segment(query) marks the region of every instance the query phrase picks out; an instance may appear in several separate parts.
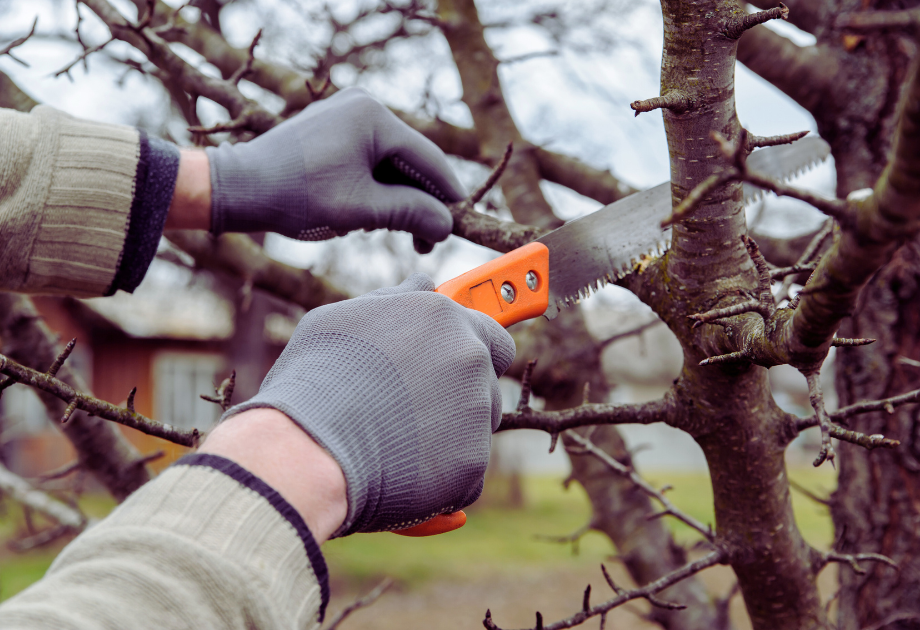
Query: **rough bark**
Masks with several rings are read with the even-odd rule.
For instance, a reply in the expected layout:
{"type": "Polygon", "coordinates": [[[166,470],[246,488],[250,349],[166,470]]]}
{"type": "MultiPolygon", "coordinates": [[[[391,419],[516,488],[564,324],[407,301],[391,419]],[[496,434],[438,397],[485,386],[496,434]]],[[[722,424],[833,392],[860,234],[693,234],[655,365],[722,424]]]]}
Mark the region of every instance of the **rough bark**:
{"type": "MultiPolygon", "coordinates": [[[[855,3],[848,0],[790,1],[790,21],[817,37],[818,45],[814,52],[797,54],[799,59],[810,56],[813,70],[833,63],[833,80],[819,80],[821,98],[808,101],[797,96],[798,88],[779,75],[776,59],[794,45],[775,34],[761,34],[742,44],[738,58],[799,102],[815,116],[822,136],[830,142],[837,167],[838,196],[872,185],[884,168],[893,142],[898,100],[904,89],[906,68],[916,45],[899,33],[872,33],[846,38],[832,27],[834,17],[845,12],[903,8],[886,2],[855,3]]],[[[916,408],[898,408],[894,414],[876,413],[853,417],[850,428],[870,435],[881,432],[902,440],[902,448],[894,452],[872,452],[841,443],[838,487],[831,505],[840,551],[877,551],[888,554],[902,566],[900,573],[872,566],[865,577],[846,570],[840,572],[838,628],[848,630],[870,627],[911,628],[920,621],[920,569],[915,561],[920,550],[920,537],[914,525],[920,517],[916,456],[916,408]]],[[[920,267],[915,243],[899,251],[894,260],[872,278],[860,296],[855,313],[840,326],[839,337],[868,336],[879,340],[869,347],[838,349],[836,383],[841,405],[904,392],[916,383],[914,368],[898,363],[898,356],[917,358],[915,343],[919,332],[916,317],[920,299],[916,286],[920,267]]]]}
{"type": "MultiPolygon", "coordinates": [[[[150,479],[151,475],[139,452],[131,445],[114,425],[101,418],[89,416],[81,411],[76,411],[62,430],[74,447],[82,467],[94,475],[116,500],[121,501],[150,479]]],[[[49,330],[27,297],[0,292],[0,337],[2,352],[22,364],[37,370],[47,371],[61,351],[54,334],[49,330]]],[[[68,405],[50,393],[38,392],[51,418],[62,418],[68,405]]],[[[76,390],[88,393],[88,388],[82,378],[68,368],[66,362],[56,375],[76,390]]]]}
{"type": "MultiPolygon", "coordinates": [[[[920,537],[916,526],[920,501],[920,411],[915,404],[898,408],[892,415],[883,411],[854,417],[849,425],[860,432],[879,433],[901,440],[903,446],[895,451],[869,451],[844,443],[839,444],[840,468],[837,491],[833,494],[831,507],[838,539],[837,550],[848,554],[855,550],[885,554],[899,564],[900,572],[881,566],[867,566],[866,576],[843,570],[840,574],[838,627],[842,630],[855,630],[880,623],[899,612],[913,614],[913,618],[890,624],[886,628],[914,628],[920,620],[920,537]]],[[[840,335],[872,336],[877,342],[865,348],[839,348],[837,356],[836,385],[842,405],[899,394],[917,386],[918,368],[900,363],[898,357],[920,359],[920,247],[913,243],[900,250],[894,260],[876,275],[863,292],[860,307],[841,327],[840,335]]]]}
{"type": "MultiPolygon", "coordinates": [[[[717,544],[729,553],[754,628],[823,628],[826,619],[815,584],[817,556],[802,539],[793,517],[784,461],[784,415],[773,402],[765,369],[749,365],[699,366],[709,344],[707,327],[692,328],[687,316],[710,309],[728,296],[754,296],[757,284],[752,263],[740,237],[746,232],[739,184],[728,184],[706,197],[693,215],[674,225],[671,248],[662,261],[627,279],[624,283],[652,306],[675,333],[684,348],[685,363],[674,392],[685,412],[678,426],[692,435],[701,446],[709,464],[715,502],[717,544]]],[[[671,187],[675,204],[717,171],[731,167],[712,131],[736,143],[742,132],[734,108],[734,62],[738,43],[723,33],[728,23],[744,14],[736,3],[717,0],[693,3],[662,0],[665,31],[660,95],[682,95],[663,113],[671,160],[671,187]]]]}

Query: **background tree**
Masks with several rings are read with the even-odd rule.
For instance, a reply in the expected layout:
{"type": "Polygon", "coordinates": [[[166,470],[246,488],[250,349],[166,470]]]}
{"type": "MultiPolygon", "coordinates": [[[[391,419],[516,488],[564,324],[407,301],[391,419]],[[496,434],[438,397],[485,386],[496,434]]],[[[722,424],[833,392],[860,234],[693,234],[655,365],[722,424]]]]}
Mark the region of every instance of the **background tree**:
{"type": "MultiPolygon", "coordinates": [[[[871,273],[892,257],[899,241],[917,231],[911,105],[899,132],[896,158],[889,163],[886,140],[878,147],[875,172],[865,164],[848,167],[853,188],[875,185],[875,194],[848,202],[817,199],[746,171],[745,157],[754,147],[790,139],[759,139],[743,132],[734,111],[734,60],[750,26],[787,15],[784,7],[748,17],[735,3],[710,0],[694,4],[663,1],[665,40],[660,97],[633,103],[636,114],[662,107],[672,162],[672,191],[676,208],[672,247],[664,257],[644,263],[618,281],[654,309],[682,343],[686,365],[664,399],[643,405],[604,405],[607,385],[599,374],[600,343],[590,337],[578,310],[567,311],[557,321],[527,326],[518,349],[522,360],[539,354],[541,367],[531,373],[521,364],[512,369],[547,399],[549,412],[535,412],[525,405],[504,419],[502,429],[536,427],[556,436],[570,429],[599,424],[603,427],[564,434],[565,443],[575,453],[574,472],[588,491],[597,512],[592,522],[628,552],[627,565],[642,588],[627,592],[610,582],[616,597],[592,606],[587,591],[581,611],[562,621],[545,625],[538,614],[536,627],[571,627],[638,596],[654,602],[657,620],[669,627],[717,627],[725,624],[722,607],[712,604],[688,576],[716,563],[730,564],[735,571],[754,627],[817,628],[828,623],[814,583],[816,574],[830,561],[886,560],[860,553],[858,545],[823,554],[804,543],[793,519],[783,459],[784,448],[799,431],[820,424],[824,438],[819,460],[835,457],[830,435],[866,446],[892,445],[872,433],[844,430],[832,423],[822,403],[817,371],[834,341],[835,331],[871,273]],[[771,274],[753,241],[747,239],[739,186],[743,180],[809,199],[838,222],[833,242],[798,300],[778,310],[770,292],[771,274]],[[690,520],[603,451],[630,460],[612,424],[665,422],[694,436],[707,456],[716,500],[716,531],[690,520]],[[764,367],[792,364],[808,379],[816,416],[802,421],[779,409],[771,397],[764,367]],[[665,511],[697,527],[709,552],[690,564],[656,521],[640,529],[634,516],[651,512],[646,496],[664,501],[665,511]],[[582,385],[594,385],[582,405],[582,385]],[[660,596],[690,607],[681,611],[660,596]],[[647,553],[665,547],[671,554],[647,553]]],[[[608,204],[632,190],[611,176],[570,157],[532,145],[519,133],[502,94],[495,56],[487,45],[476,9],[470,0],[437,3],[385,3],[345,24],[326,11],[330,42],[313,68],[324,70],[344,62],[369,68],[389,41],[440,32],[450,47],[474,127],[466,129],[404,113],[400,115],[451,154],[488,165],[497,164],[509,139],[517,147],[499,183],[512,218],[526,228],[474,212],[470,202],[454,206],[456,234],[505,252],[560,224],[539,185],[550,180],[608,204]],[[361,20],[395,15],[398,26],[378,42],[355,39],[361,20]]],[[[126,60],[130,66],[162,80],[199,142],[207,143],[211,134],[229,131],[241,137],[263,132],[331,90],[322,74],[311,77],[256,57],[257,38],[250,47],[231,47],[213,18],[188,23],[179,9],[138,0],[138,17],[127,17],[104,0],[82,2],[107,25],[113,39],[127,42],[143,55],[144,61],[126,60]],[[226,108],[230,120],[208,128],[201,125],[198,103],[207,99],[226,108]],[[223,79],[210,76],[177,54],[176,42],[193,49],[221,72],[223,79]],[[242,78],[284,101],[275,112],[240,90],[242,78]]],[[[342,296],[306,273],[267,260],[248,237],[175,234],[168,237],[204,267],[236,274],[250,284],[308,308],[342,296]]],[[[889,89],[883,110],[891,119],[876,131],[894,137],[897,95],[889,89]]],[[[552,30],[560,25],[559,13],[546,10],[530,18],[552,30]]],[[[892,579],[895,570],[882,567],[871,583],[892,579]]],[[[905,79],[908,51],[900,55],[898,82],[905,79]]],[[[97,53],[108,41],[85,47],[85,55],[97,53]]],[[[849,408],[832,415],[840,421],[856,413],[849,408]]],[[[851,150],[844,140],[830,139],[833,148],[851,150]]],[[[899,381],[881,393],[900,393],[899,381]]],[[[896,600],[893,614],[905,614],[896,600]]]]}
{"type": "MultiPolygon", "coordinates": [[[[791,23],[816,37],[816,46],[802,47],[760,26],[740,41],[739,60],[789,95],[816,118],[820,135],[830,143],[836,165],[838,197],[873,185],[888,163],[911,59],[917,54],[911,18],[917,12],[884,2],[856,3],[841,1],[789,2],[791,23]]],[[[841,443],[838,489],[830,499],[837,535],[836,549],[843,551],[858,549],[886,554],[898,563],[901,571],[891,572],[871,566],[865,574],[841,572],[838,627],[849,629],[869,627],[908,628],[920,625],[920,602],[916,596],[920,563],[920,541],[915,524],[918,518],[918,487],[917,418],[914,406],[876,411],[852,418],[851,428],[867,434],[883,433],[905,444],[892,454],[868,451],[841,443]]],[[[838,334],[844,337],[871,337],[879,340],[867,348],[842,348],[837,351],[837,394],[842,405],[895,395],[917,384],[917,340],[920,336],[916,315],[918,266],[916,243],[908,242],[889,263],[875,273],[858,300],[852,316],[843,321],[838,334]]],[[[770,262],[786,264],[780,257],[770,262]]]]}

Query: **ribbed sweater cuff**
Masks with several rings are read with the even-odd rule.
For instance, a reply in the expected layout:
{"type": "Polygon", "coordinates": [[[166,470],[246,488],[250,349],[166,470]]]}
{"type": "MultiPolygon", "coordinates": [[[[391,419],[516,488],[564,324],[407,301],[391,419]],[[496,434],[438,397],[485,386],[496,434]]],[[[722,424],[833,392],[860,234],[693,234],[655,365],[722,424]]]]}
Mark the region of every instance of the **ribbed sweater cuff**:
{"type": "Polygon", "coordinates": [[[114,294],[118,290],[133,292],[143,279],[156,253],[173,195],[179,167],[180,155],[178,148],[173,144],[157,138],[149,137],[144,130],[140,130],[139,157],[135,180],[135,192],[131,208],[129,227],[118,269],[106,295],[114,294]]]}
{"type": "Polygon", "coordinates": [[[28,279],[23,289],[32,292],[65,293],[79,297],[103,295],[112,284],[127,235],[139,153],[138,131],[133,128],[78,120],[46,107],[39,107],[32,111],[49,127],[56,130],[56,145],[49,168],[53,174],[42,211],[44,217],[39,226],[29,256],[28,279]]]}
{"type": "Polygon", "coordinates": [[[329,591],[326,565],[312,536],[299,515],[278,493],[254,475],[229,460],[208,454],[193,454],[182,458],[129,498],[100,524],[87,533],[104,536],[109,531],[155,531],[159,537],[175,536],[190,542],[204,565],[214,556],[236,568],[233,579],[242,578],[257,599],[265,603],[284,627],[297,628],[312,627],[323,619],[329,591]]]}

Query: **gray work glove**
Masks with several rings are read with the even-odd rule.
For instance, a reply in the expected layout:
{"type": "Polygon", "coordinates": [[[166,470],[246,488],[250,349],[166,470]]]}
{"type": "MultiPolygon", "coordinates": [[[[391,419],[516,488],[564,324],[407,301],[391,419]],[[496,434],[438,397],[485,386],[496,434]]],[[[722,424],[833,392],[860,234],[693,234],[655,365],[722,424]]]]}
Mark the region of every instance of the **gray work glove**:
{"type": "Polygon", "coordinates": [[[505,329],[486,315],[466,308],[437,293],[429,276],[414,274],[399,286],[375,291],[357,298],[315,309],[306,314],[254,398],[227,411],[225,418],[252,408],[272,407],[288,415],[333,456],[346,475],[348,502],[347,518],[334,535],[407,528],[438,514],[457,511],[479,498],[490,453],[490,437],[501,421],[501,398],[497,379],[515,358],[514,342],[505,329]]]}
{"type": "Polygon", "coordinates": [[[324,240],[361,228],[368,230],[383,228],[410,232],[420,240],[437,243],[451,234],[452,218],[444,203],[464,199],[465,193],[440,148],[397,118],[393,113],[362,90],[352,87],[311,105],[302,112],[251,141],[206,149],[210,162],[212,190],[212,233],[272,231],[299,240],[324,240]],[[410,185],[394,185],[394,180],[410,185]]]}

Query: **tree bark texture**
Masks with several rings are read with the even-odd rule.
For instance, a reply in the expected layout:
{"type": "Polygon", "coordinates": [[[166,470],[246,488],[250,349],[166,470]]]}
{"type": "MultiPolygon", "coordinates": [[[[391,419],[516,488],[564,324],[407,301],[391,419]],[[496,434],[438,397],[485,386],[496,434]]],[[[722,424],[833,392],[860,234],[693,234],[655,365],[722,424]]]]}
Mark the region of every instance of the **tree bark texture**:
{"type": "MultiPolygon", "coordinates": [[[[705,198],[693,215],[674,225],[671,248],[661,261],[627,279],[625,285],[653,307],[674,332],[684,348],[685,364],[674,389],[681,411],[675,425],[695,437],[708,461],[715,502],[717,544],[728,553],[754,628],[812,629],[825,627],[825,615],[815,583],[818,555],[804,542],[794,520],[783,454],[787,442],[785,414],[774,404],[765,369],[747,363],[700,367],[724,333],[718,326],[692,328],[688,316],[753,295],[757,285],[752,262],[740,238],[746,231],[740,184],[728,184],[705,198]]],[[[712,132],[737,143],[741,132],[734,105],[734,65],[738,42],[724,34],[728,25],[745,14],[735,2],[719,0],[697,1],[661,0],[665,27],[660,94],[676,104],[663,112],[671,162],[671,189],[675,205],[708,177],[729,166],[712,132]]]]}
{"type": "MultiPolygon", "coordinates": [[[[832,26],[837,15],[852,12],[879,11],[914,6],[881,1],[859,2],[848,0],[791,0],[789,21],[818,38],[815,48],[802,48],[760,26],[742,40],[738,59],[792,97],[815,117],[822,137],[830,142],[837,169],[837,194],[841,196],[872,185],[884,169],[890,154],[909,61],[916,53],[916,44],[905,32],[877,32],[845,37],[832,26]],[[797,77],[783,74],[789,67],[796,69],[797,77]]],[[[841,570],[837,625],[842,630],[856,630],[891,621],[884,628],[914,628],[920,624],[920,533],[916,525],[920,520],[917,407],[900,407],[892,414],[880,412],[852,417],[849,427],[869,435],[882,432],[903,442],[896,452],[867,451],[841,442],[838,485],[831,502],[838,548],[843,554],[855,550],[884,553],[900,564],[900,572],[872,565],[865,576],[841,570]]],[[[918,359],[920,290],[920,258],[915,242],[899,250],[893,261],[875,274],[860,296],[855,313],[842,324],[837,336],[877,338],[876,344],[861,348],[840,348],[836,356],[836,388],[841,405],[899,394],[915,387],[920,371],[897,361],[900,356],[918,359]]]]}
{"type": "MultiPolygon", "coordinates": [[[[851,571],[841,571],[838,626],[842,630],[855,630],[880,623],[898,613],[914,615],[910,618],[884,626],[893,629],[916,628],[920,620],[920,442],[920,408],[913,405],[897,408],[892,415],[884,411],[854,417],[849,426],[867,434],[883,433],[902,442],[902,447],[894,451],[870,451],[840,443],[840,468],[837,491],[833,494],[831,506],[837,539],[836,550],[847,554],[858,547],[861,551],[883,553],[899,564],[900,572],[880,565],[864,567],[868,574],[859,575],[851,571]]],[[[840,348],[837,355],[836,385],[841,405],[890,396],[915,388],[920,377],[920,369],[899,362],[899,356],[920,360],[920,246],[913,242],[900,250],[895,259],[875,276],[863,292],[860,308],[841,328],[840,336],[868,336],[879,341],[865,348],[840,348]]]]}

